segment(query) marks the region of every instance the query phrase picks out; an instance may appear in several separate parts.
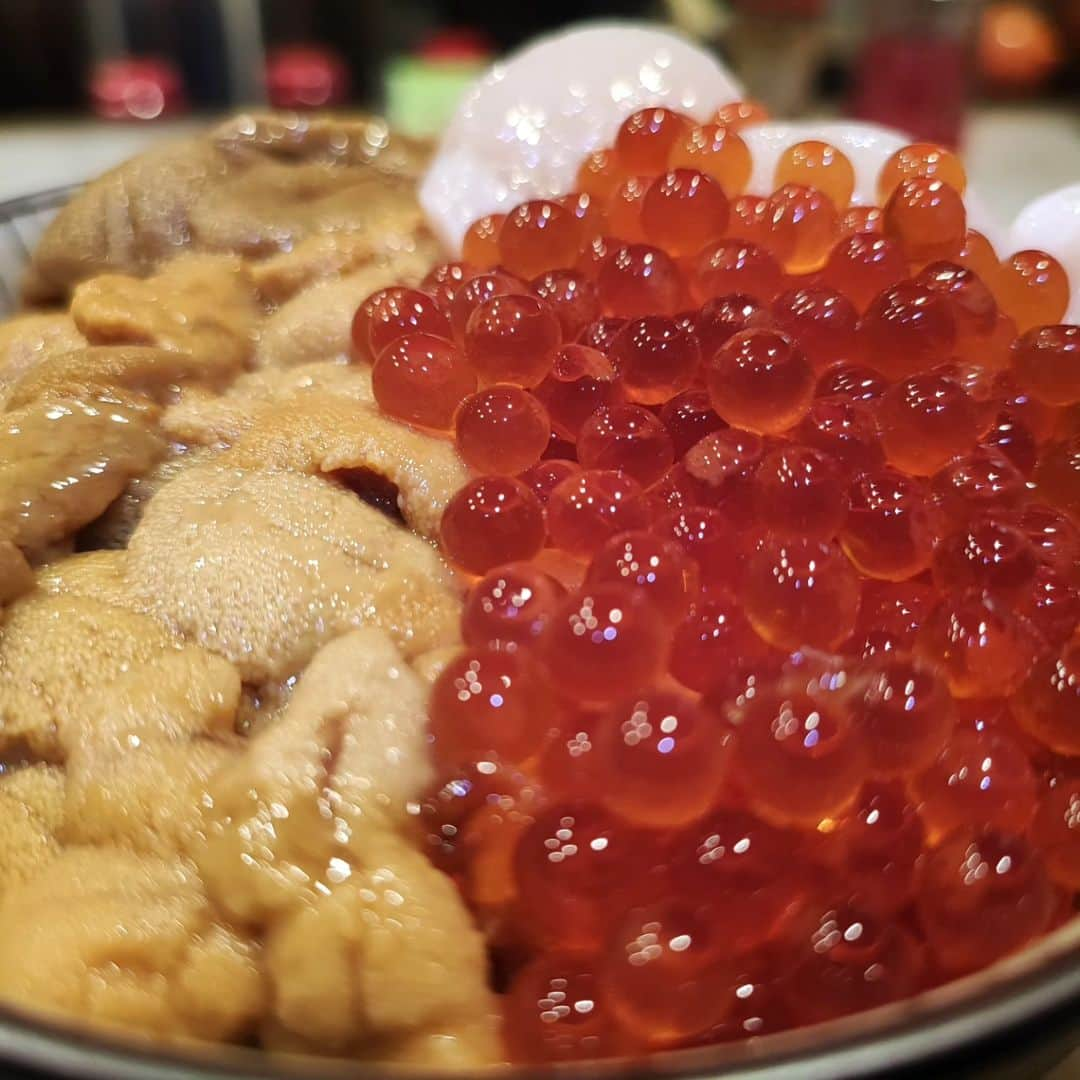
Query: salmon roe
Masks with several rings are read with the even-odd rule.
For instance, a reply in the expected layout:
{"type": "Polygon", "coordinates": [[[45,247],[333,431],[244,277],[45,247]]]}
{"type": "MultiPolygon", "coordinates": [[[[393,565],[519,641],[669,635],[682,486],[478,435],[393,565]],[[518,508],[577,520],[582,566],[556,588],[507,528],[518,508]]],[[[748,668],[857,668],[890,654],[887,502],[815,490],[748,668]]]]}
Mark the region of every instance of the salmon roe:
{"type": "Polygon", "coordinates": [[[1003,253],[966,225],[963,166],[951,152],[923,142],[900,149],[878,175],[877,206],[851,206],[856,172],[837,146],[810,139],[783,149],[769,191],[747,192],[759,105],[737,101],[703,123],[662,107],[628,115],[613,142],[580,162],[573,191],[482,218],[466,232],[462,261],[439,265],[418,285],[390,285],[363,301],[353,318],[351,362],[370,366],[375,406],[456,452],[466,476],[429,492],[444,507],[437,539],[464,596],[461,642],[433,684],[429,732],[436,779],[416,805],[425,851],[456,882],[489,942],[509,1058],[539,1066],[756,1037],[900,999],[1011,954],[1062,922],[1080,889],[1080,328],[1063,322],[1071,291],[1064,268],[1046,251],[1003,253]]]}

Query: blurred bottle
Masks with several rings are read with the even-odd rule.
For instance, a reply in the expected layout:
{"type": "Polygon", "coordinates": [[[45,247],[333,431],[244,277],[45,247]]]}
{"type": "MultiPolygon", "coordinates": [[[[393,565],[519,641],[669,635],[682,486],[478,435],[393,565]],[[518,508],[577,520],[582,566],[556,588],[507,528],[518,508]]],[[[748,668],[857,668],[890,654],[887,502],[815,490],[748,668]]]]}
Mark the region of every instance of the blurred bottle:
{"type": "Polygon", "coordinates": [[[338,106],[347,101],[349,88],[348,70],[342,59],[332,50],[324,46],[293,45],[271,50],[267,59],[266,86],[270,104],[277,108],[297,110],[317,109],[338,106]]]}
{"type": "Polygon", "coordinates": [[[827,41],[827,0],[733,0],[735,17],[724,41],[739,77],[746,87],[747,96],[766,103],[773,115],[789,117],[803,113],[811,103],[814,81],[823,60],[827,41]]]}
{"type": "Polygon", "coordinates": [[[960,141],[972,81],[974,46],[979,7],[978,0],[876,0],[868,5],[867,36],[856,64],[852,112],[857,118],[899,128],[915,138],[955,146],[960,141]]]}
{"type": "Polygon", "coordinates": [[[106,60],[97,64],[92,73],[89,87],[92,109],[99,118],[111,120],[145,122],[179,115],[187,110],[187,102],[182,77],[176,65],[166,58],[146,56],[106,60]]]}
{"type": "Polygon", "coordinates": [[[453,115],[462,94],[489,65],[493,57],[493,46],[485,34],[466,28],[457,28],[437,32],[412,54],[394,59],[388,66],[386,76],[386,116],[392,127],[401,132],[420,137],[437,135],[453,115]]]}

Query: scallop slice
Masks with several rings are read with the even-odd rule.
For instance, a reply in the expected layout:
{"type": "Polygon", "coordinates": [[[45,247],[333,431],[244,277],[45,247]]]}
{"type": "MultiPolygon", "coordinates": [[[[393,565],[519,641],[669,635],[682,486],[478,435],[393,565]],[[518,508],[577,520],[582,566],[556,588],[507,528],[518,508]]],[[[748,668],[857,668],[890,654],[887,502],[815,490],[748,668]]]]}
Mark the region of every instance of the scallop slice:
{"type": "Polygon", "coordinates": [[[542,38],[492,67],[465,96],[420,187],[420,200],[435,231],[449,249],[456,252],[470,223],[489,213],[502,212],[525,200],[563,194],[572,189],[577,168],[589,151],[611,144],[623,118],[642,107],[663,105],[705,121],[718,106],[742,97],[742,86],[717,58],[673,33],[616,22],[599,22],[542,38]]]}

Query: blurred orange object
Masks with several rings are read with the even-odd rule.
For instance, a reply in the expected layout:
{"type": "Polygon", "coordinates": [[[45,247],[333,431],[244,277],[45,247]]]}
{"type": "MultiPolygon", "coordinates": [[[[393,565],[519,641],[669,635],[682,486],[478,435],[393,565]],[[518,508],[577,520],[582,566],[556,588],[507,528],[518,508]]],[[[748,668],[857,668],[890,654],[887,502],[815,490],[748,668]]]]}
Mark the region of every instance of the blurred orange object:
{"type": "Polygon", "coordinates": [[[1060,33],[1046,14],[1030,4],[1015,2],[1002,2],[989,5],[982,15],[978,45],[978,64],[981,75],[990,88],[1012,92],[1031,92],[1040,88],[1063,60],[1063,48],[1060,33]]]}
{"type": "Polygon", "coordinates": [[[103,119],[131,121],[149,121],[183,112],[187,106],[181,73],[169,59],[157,57],[133,57],[102,61],[92,72],[89,88],[94,113],[103,119]]]}

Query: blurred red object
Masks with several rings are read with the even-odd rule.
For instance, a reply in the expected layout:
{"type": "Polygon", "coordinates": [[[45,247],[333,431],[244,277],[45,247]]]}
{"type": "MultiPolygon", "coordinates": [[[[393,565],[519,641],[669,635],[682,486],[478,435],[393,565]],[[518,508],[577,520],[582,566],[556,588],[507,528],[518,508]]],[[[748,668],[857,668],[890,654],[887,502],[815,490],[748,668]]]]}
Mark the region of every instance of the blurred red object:
{"type": "Polygon", "coordinates": [[[971,0],[883,0],[873,6],[869,33],[856,66],[852,112],[857,118],[899,128],[917,139],[955,146],[960,140],[971,82],[971,65],[977,8],[971,0]]]}
{"type": "Polygon", "coordinates": [[[181,74],[175,65],[164,57],[134,57],[102,61],[93,71],[89,87],[93,112],[103,119],[131,121],[148,121],[170,116],[186,111],[187,103],[181,74]]]}
{"type": "Polygon", "coordinates": [[[349,74],[346,65],[338,55],[326,48],[307,46],[289,46],[273,50],[268,54],[266,77],[267,93],[271,105],[277,108],[300,110],[321,108],[341,104],[347,99],[349,87],[349,74]]]}
{"type": "Polygon", "coordinates": [[[1026,3],[1005,2],[990,4],[982,13],[978,46],[978,67],[983,80],[993,89],[1015,92],[1034,91],[1041,87],[1063,60],[1063,49],[1060,33],[1046,14],[1026,3]]]}
{"type": "Polygon", "coordinates": [[[470,63],[484,60],[492,54],[494,47],[492,41],[480,31],[467,28],[457,28],[439,32],[431,36],[422,44],[417,52],[418,57],[428,62],[439,63],[470,63]]]}

